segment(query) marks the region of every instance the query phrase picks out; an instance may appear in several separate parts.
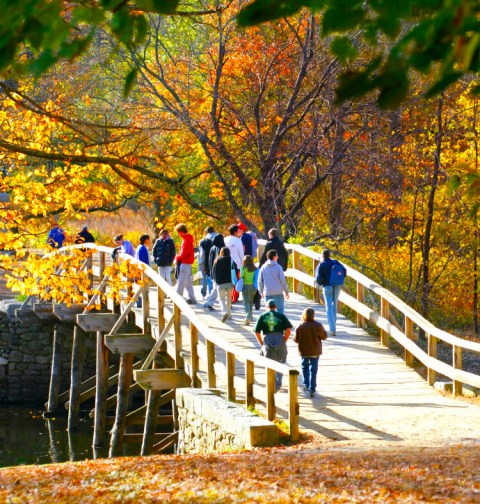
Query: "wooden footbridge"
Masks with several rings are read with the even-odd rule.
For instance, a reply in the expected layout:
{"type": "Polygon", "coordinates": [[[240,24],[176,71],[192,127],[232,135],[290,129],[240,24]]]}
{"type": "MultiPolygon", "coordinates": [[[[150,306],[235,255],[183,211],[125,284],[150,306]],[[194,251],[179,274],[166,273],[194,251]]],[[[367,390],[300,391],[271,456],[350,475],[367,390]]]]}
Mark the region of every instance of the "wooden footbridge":
{"type": "MultiPolygon", "coordinates": [[[[340,317],[338,337],[327,343],[319,373],[319,388],[321,395],[328,389],[330,396],[317,398],[316,404],[299,393],[299,358],[294,344],[290,341],[288,364],[281,364],[261,356],[251,327],[243,327],[243,305],[234,305],[233,321],[222,323],[218,312],[207,312],[200,305],[191,306],[150,267],[144,267],[142,285],[125,277],[125,291],[132,290],[128,300],[116,304],[110,301],[98,308],[98,295],[110,288],[105,268],[111,261],[112,248],[87,244],[58,250],[67,264],[71,254],[81,248],[86,256],[83,266],[90,276],[95,291],[84,303],[71,305],[46,303],[29,297],[16,315],[24,322],[35,317],[55,321],[50,388],[45,414],[54,414],[63,403],[68,410],[69,429],[76,428],[81,404],[93,400],[93,446],[103,446],[110,426],[110,456],[118,455],[125,441],[141,442],[141,455],[171,449],[178,437],[174,390],[183,387],[206,387],[220,390],[225,398],[263,411],[269,420],[282,419],[287,423],[292,440],[298,439],[299,427],[313,430],[330,439],[348,439],[354,431],[364,431],[376,439],[390,437],[358,419],[346,422],[342,419],[355,402],[357,375],[350,375],[352,386],[345,390],[334,377],[339,373],[348,374],[359,368],[368,374],[367,365],[375,366],[390,379],[366,378],[367,388],[363,395],[369,396],[372,386],[382,387],[391,400],[398,393],[407,395],[410,387],[421,388],[419,375],[412,369],[421,369],[426,380],[425,387],[432,386],[439,375],[451,381],[454,395],[461,394],[463,387],[480,388],[480,376],[463,370],[463,352],[480,353],[480,344],[458,338],[435,327],[390,292],[349,266],[346,286],[340,296],[340,303],[353,320],[340,317]],[[73,332],[70,387],[65,391],[60,390],[61,357],[65,340],[73,332]],[[85,340],[87,332],[96,334],[96,375],[84,380],[85,340]],[[451,348],[451,362],[445,362],[436,357],[439,344],[451,348]],[[284,387],[275,395],[275,372],[284,373],[284,387]],[[403,349],[403,362],[387,348],[393,344],[403,349]],[[367,334],[363,329],[368,327],[378,332],[379,338],[367,334]],[[132,396],[140,397],[140,404],[134,404],[132,396]],[[425,335],[426,344],[422,344],[420,334],[425,335]],[[393,369],[393,365],[399,374],[393,378],[393,369]],[[339,407],[326,410],[327,404],[339,407]],[[115,416],[107,416],[114,407],[115,416]],[[167,412],[161,407],[172,406],[167,412]],[[338,358],[334,363],[329,355],[338,358]],[[389,387],[396,384],[395,392],[389,387]]],[[[286,306],[286,314],[296,326],[304,307],[317,305],[321,321],[324,316],[319,304],[321,297],[312,277],[321,255],[298,245],[289,245],[291,267],[285,272],[291,283],[292,295],[286,306]]],[[[121,254],[117,260],[137,263],[133,258],[121,254]]],[[[368,405],[381,407],[370,397],[368,405]]],[[[473,414],[480,420],[480,407],[473,414]]]]}

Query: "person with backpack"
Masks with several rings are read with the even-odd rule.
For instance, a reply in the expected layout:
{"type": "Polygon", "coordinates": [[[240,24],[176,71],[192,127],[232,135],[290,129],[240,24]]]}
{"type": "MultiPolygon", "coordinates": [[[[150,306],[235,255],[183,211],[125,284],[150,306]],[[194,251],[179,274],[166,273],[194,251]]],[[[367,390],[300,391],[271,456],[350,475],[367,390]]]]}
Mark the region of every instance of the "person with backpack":
{"type": "Polygon", "coordinates": [[[60,228],[58,223],[54,223],[54,227],[49,231],[47,238],[47,244],[54,249],[62,248],[63,244],[66,239],[66,235],[63,229],[60,228]]]}
{"type": "Polygon", "coordinates": [[[329,326],[330,336],[336,336],[337,304],[342,284],[343,286],[346,273],[346,269],[339,261],[331,259],[331,254],[330,250],[326,249],[322,251],[322,261],[317,267],[315,274],[315,279],[318,284],[323,287],[323,293],[328,324],[329,326]]]}
{"type": "Polygon", "coordinates": [[[278,230],[275,228],[271,228],[268,233],[268,240],[265,246],[262,256],[260,260],[260,267],[264,265],[267,261],[267,255],[270,250],[276,250],[278,257],[278,264],[282,267],[283,271],[286,271],[288,266],[288,253],[284,245],[283,241],[279,238],[278,234],[278,230]]]}
{"type": "Polygon", "coordinates": [[[171,274],[172,270],[172,265],[176,255],[176,250],[174,241],[169,235],[168,230],[164,228],[160,232],[160,236],[155,242],[152,252],[155,264],[157,265],[160,276],[166,280],[169,285],[172,285],[172,278],[171,274]]]}
{"type": "MultiPolygon", "coordinates": [[[[213,245],[209,253],[208,261],[210,272],[212,272],[215,261],[219,255],[220,251],[225,245],[224,237],[220,234],[216,234],[212,241],[213,245]]],[[[215,311],[214,304],[218,296],[215,280],[212,274],[213,287],[212,291],[204,301],[203,307],[211,311],[215,311]]]]}
{"type": "Polygon", "coordinates": [[[212,272],[212,276],[215,282],[222,312],[222,322],[224,322],[231,317],[231,299],[233,288],[237,279],[238,271],[235,261],[231,257],[230,251],[227,247],[223,247],[213,265],[212,272]]]}
{"type": "Polygon", "coordinates": [[[207,295],[207,288],[209,295],[213,289],[209,260],[210,251],[213,246],[213,239],[217,234],[212,226],[208,226],[205,230],[204,238],[199,242],[198,267],[198,271],[200,271],[202,275],[201,295],[205,299],[207,295]]]}

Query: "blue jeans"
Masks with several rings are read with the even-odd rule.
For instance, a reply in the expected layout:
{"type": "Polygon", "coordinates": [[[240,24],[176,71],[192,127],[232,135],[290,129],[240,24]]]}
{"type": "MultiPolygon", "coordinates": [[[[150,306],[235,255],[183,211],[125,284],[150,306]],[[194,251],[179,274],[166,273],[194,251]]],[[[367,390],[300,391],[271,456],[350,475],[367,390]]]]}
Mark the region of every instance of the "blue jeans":
{"type": "Polygon", "coordinates": [[[253,301],[256,291],[256,289],[253,284],[248,284],[243,286],[242,292],[245,312],[246,316],[246,320],[251,322],[253,319],[253,313],[252,315],[253,307],[253,301]]]}
{"type": "Polygon", "coordinates": [[[212,291],[213,287],[213,282],[211,277],[207,275],[205,271],[201,270],[202,277],[201,295],[206,298],[207,292],[207,286],[209,295],[212,291]]]}
{"type": "Polygon", "coordinates": [[[319,357],[302,357],[302,363],[303,379],[304,387],[311,392],[316,392],[316,379],[318,368],[319,357]]]}
{"type": "Polygon", "coordinates": [[[272,299],[276,302],[277,312],[282,313],[284,313],[284,297],[283,293],[278,295],[265,295],[265,305],[267,304],[270,299],[272,299]]]}
{"type": "Polygon", "coordinates": [[[337,305],[337,303],[341,288],[341,286],[324,286],[323,289],[327,319],[329,327],[330,332],[336,332],[337,305]]]}

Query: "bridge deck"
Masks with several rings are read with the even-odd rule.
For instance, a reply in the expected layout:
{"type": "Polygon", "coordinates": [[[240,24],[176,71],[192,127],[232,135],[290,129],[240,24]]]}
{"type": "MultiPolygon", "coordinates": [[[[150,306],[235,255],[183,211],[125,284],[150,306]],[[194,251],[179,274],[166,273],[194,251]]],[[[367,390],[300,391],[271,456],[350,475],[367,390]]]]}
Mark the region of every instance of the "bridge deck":
{"type": "MultiPolygon", "coordinates": [[[[307,397],[299,389],[300,417],[300,428],[314,432],[320,440],[338,445],[373,446],[387,445],[438,446],[480,442],[480,403],[446,396],[429,386],[414,370],[407,367],[401,358],[380,345],[379,341],[340,315],[337,325],[337,336],[324,342],[324,353],[320,360],[317,382],[318,397],[313,398],[307,397]]],[[[259,349],[252,326],[243,327],[244,313],[242,301],[232,306],[232,319],[223,324],[217,302],[215,313],[203,309],[200,303],[193,307],[213,330],[233,344],[246,349],[259,349]]],[[[293,294],[287,302],[285,312],[295,327],[299,324],[302,311],[309,306],[315,306],[318,321],[327,324],[323,308],[301,296],[293,294]]],[[[300,358],[292,333],[288,346],[288,363],[301,371],[300,358]]],[[[277,406],[287,407],[287,396],[285,386],[276,395],[277,406]]],[[[260,384],[265,384],[265,372],[255,369],[255,379],[260,384]]],[[[235,383],[238,399],[244,395],[240,376],[235,383]]],[[[195,287],[197,299],[200,299],[199,287],[195,287]]],[[[302,379],[300,375],[298,384],[301,390],[302,379]]]]}

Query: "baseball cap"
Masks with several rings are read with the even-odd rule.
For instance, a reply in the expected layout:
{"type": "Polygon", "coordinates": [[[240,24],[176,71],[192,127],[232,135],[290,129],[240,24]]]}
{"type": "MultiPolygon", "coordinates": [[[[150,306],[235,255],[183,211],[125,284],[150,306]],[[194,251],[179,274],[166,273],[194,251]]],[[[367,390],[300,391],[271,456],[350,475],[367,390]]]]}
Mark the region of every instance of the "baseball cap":
{"type": "Polygon", "coordinates": [[[241,229],[243,231],[247,231],[247,228],[245,224],[243,223],[238,223],[237,225],[239,229],[241,229]]]}
{"type": "Polygon", "coordinates": [[[273,299],[269,299],[267,303],[267,307],[276,307],[276,301],[273,299]]]}

